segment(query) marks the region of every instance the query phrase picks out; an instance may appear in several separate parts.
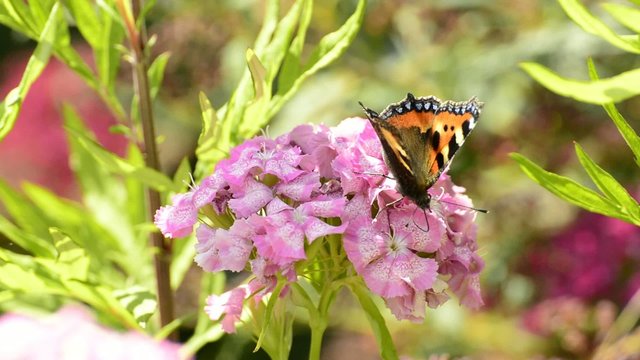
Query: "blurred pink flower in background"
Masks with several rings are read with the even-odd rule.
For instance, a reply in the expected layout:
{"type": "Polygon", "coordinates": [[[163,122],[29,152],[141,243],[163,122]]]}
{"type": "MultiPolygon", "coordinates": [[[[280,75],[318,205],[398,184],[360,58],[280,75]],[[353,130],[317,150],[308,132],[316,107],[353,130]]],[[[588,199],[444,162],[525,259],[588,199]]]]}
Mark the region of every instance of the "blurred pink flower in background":
{"type": "Polygon", "coordinates": [[[574,224],[554,237],[550,242],[534,246],[528,258],[530,271],[537,282],[543,298],[566,296],[576,297],[588,301],[603,299],[610,299],[622,307],[640,287],[640,228],[620,220],[590,213],[583,213],[574,224]]]}
{"type": "MultiPolygon", "coordinates": [[[[32,182],[50,189],[59,195],[67,197],[76,197],[78,193],[77,185],[69,166],[69,151],[64,132],[60,107],[65,103],[72,105],[90,129],[94,131],[99,142],[108,149],[122,155],[126,147],[126,139],[120,135],[110,134],[108,128],[116,123],[109,110],[101,101],[96,93],[86,85],[82,79],[53,57],[50,62],[27,95],[18,118],[12,131],[0,143],[0,178],[16,188],[24,181],[32,182]]],[[[0,96],[3,100],[8,92],[18,85],[28,60],[28,54],[14,56],[3,64],[0,79],[0,96]]],[[[90,59],[88,50],[79,50],[85,59],[90,59]]]]}
{"type": "Polygon", "coordinates": [[[0,318],[0,359],[8,360],[27,359],[47,360],[82,359],[150,359],[167,360],[182,359],[179,353],[180,345],[166,341],[157,341],[141,333],[135,332],[120,333],[98,325],[88,311],[80,307],[66,307],[49,316],[37,318],[14,314],[6,314],[0,318]]]}

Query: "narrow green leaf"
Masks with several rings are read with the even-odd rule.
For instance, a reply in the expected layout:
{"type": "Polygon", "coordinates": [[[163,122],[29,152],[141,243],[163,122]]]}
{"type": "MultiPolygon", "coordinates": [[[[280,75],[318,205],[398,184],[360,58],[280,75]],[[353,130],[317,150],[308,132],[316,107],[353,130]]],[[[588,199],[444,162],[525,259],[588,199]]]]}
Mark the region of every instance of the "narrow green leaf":
{"type": "Polygon", "coordinates": [[[191,174],[192,174],[190,165],[188,157],[184,157],[180,163],[177,169],[174,174],[173,179],[173,184],[176,189],[181,189],[178,191],[182,191],[192,185],[193,180],[191,174]]]}
{"type": "Polygon", "coordinates": [[[275,96],[273,103],[269,110],[269,118],[275,115],[281,108],[298,90],[304,81],[321,69],[329,65],[340,57],[346,50],[354,40],[362,24],[366,7],[367,0],[360,0],[355,11],[343,25],[337,30],[324,36],[312,53],[300,76],[296,79],[286,93],[275,96]]]}
{"type": "Polygon", "coordinates": [[[583,186],[571,179],[546,171],[525,157],[516,153],[512,153],[511,156],[520,166],[523,171],[533,180],[543,187],[562,199],[589,211],[620,219],[628,222],[632,222],[628,215],[621,212],[614,202],[607,199],[590,189],[583,186]]]}
{"type": "Polygon", "coordinates": [[[259,99],[265,96],[265,93],[271,90],[267,90],[268,85],[266,79],[267,74],[267,70],[253,50],[249,48],[246,52],[246,59],[252,79],[254,86],[255,95],[255,99],[259,99]]]}
{"type": "Polygon", "coordinates": [[[267,333],[270,324],[273,317],[273,311],[283,289],[286,284],[286,280],[279,276],[276,286],[273,291],[270,295],[265,311],[261,329],[254,350],[254,352],[258,351],[261,347],[267,333]]]}
{"type": "Polygon", "coordinates": [[[103,24],[101,24],[99,20],[92,2],[84,0],[66,0],[65,3],[75,21],[78,29],[84,38],[94,50],[102,45],[99,37],[103,30],[103,24]]]}
{"type": "Polygon", "coordinates": [[[640,94],[640,69],[631,70],[609,78],[590,82],[567,79],[559,76],[547,68],[536,63],[521,63],[520,66],[525,71],[535,80],[548,89],[560,95],[572,98],[582,102],[603,105],[608,103],[619,102],[640,94]]]}
{"type": "Polygon", "coordinates": [[[155,99],[158,93],[163,80],[166,66],[170,57],[170,53],[166,52],[159,55],[152,63],[149,67],[148,73],[150,88],[151,100],[155,99]]]}
{"type": "Polygon", "coordinates": [[[180,286],[189,268],[194,264],[194,260],[196,253],[195,246],[197,241],[195,236],[190,236],[182,239],[177,239],[173,242],[171,268],[170,275],[172,288],[175,290],[180,286]]]}
{"type": "Polygon", "coordinates": [[[381,358],[386,360],[393,359],[399,359],[394,345],[393,340],[382,315],[373,300],[371,299],[369,291],[360,284],[350,284],[349,287],[358,300],[368,319],[376,339],[380,353],[381,358]]]}
{"type": "Polygon", "coordinates": [[[313,2],[309,0],[304,0],[296,37],[294,38],[285,58],[279,74],[278,75],[278,93],[286,93],[291,87],[302,71],[302,67],[301,58],[306,36],[313,13],[313,2]]]}
{"type": "Polygon", "coordinates": [[[578,25],[584,30],[603,39],[613,45],[628,52],[640,53],[640,43],[636,40],[635,42],[631,42],[623,38],[617,34],[600,20],[592,15],[580,1],[576,0],[559,0],[560,5],[562,6],[566,14],[578,25]]]}
{"type": "Polygon", "coordinates": [[[67,132],[78,137],[77,142],[82,146],[98,161],[107,169],[112,173],[118,174],[131,177],[157,190],[162,192],[170,190],[175,190],[173,183],[167,176],[153,169],[142,166],[136,166],[130,163],[125,159],[119,157],[105,149],[99,144],[93,140],[84,136],[81,132],[71,128],[67,128],[67,132]]]}
{"type": "Polygon", "coordinates": [[[640,9],[619,4],[611,3],[605,3],[601,6],[610,14],[620,23],[635,32],[640,34],[640,9]]]}
{"type": "Polygon", "coordinates": [[[145,328],[148,320],[155,312],[157,307],[156,295],[147,289],[138,285],[127,288],[113,291],[113,295],[122,305],[135,319],[142,328],[145,328]]]}
{"type": "Polygon", "coordinates": [[[56,3],[53,7],[43,30],[38,40],[38,44],[33,54],[30,58],[28,62],[22,78],[18,86],[7,94],[4,102],[4,106],[0,111],[0,141],[6,136],[13,127],[19,113],[20,109],[29,89],[42,72],[49,60],[55,40],[57,28],[63,21],[62,14],[59,3],[56,3]]]}
{"type": "Polygon", "coordinates": [[[0,214],[0,233],[4,235],[9,241],[13,242],[25,250],[36,256],[47,258],[54,258],[57,254],[56,250],[49,238],[42,238],[32,233],[19,228],[3,216],[0,214]]]}
{"type": "Polygon", "coordinates": [[[18,0],[2,0],[2,9],[4,14],[13,21],[11,22],[19,25],[18,31],[25,33],[28,36],[33,39],[37,39],[41,33],[43,27],[39,27],[30,12],[25,2],[18,0]]]}
{"type": "Polygon", "coordinates": [[[115,81],[120,67],[121,53],[118,47],[121,45],[124,38],[124,30],[120,23],[115,20],[106,12],[103,9],[98,15],[100,18],[101,28],[99,33],[99,43],[93,48],[96,65],[98,73],[98,78],[101,85],[99,90],[105,100],[116,114],[118,118],[122,118],[124,113],[122,106],[116,94],[115,85],[115,81]]]}
{"type": "Polygon", "coordinates": [[[31,17],[34,21],[37,27],[41,29],[43,28],[46,22],[54,2],[50,0],[42,0],[38,1],[31,1],[27,2],[30,12],[31,17]]]}
{"type": "Polygon", "coordinates": [[[39,209],[30,202],[22,195],[12,188],[6,183],[0,180],[0,200],[8,213],[19,227],[32,234],[43,239],[49,239],[48,221],[48,217],[46,213],[39,209]]]}
{"type": "Polygon", "coordinates": [[[195,152],[198,159],[195,171],[195,179],[199,180],[213,171],[213,167],[216,161],[226,154],[220,149],[225,149],[229,147],[230,138],[221,136],[220,131],[220,124],[217,117],[217,114],[206,95],[200,91],[199,98],[202,116],[202,128],[198,140],[198,145],[195,152]]]}
{"type": "MultiPolygon", "coordinates": [[[[634,159],[637,165],[640,166],[640,138],[634,130],[622,116],[613,103],[603,104],[603,107],[618,129],[620,133],[634,154],[634,159]]],[[[592,59],[588,59],[588,63],[589,73],[592,80],[596,80],[599,78],[592,59]]]]}
{"type": "Polygon", "coordinates": [[[582,148],[578,143],[574,143],[577,156],[583,167],[587,172],[592,180],[605,196],[616,203],[622,208],[619,211],[626,214],[634,220],[634,223],[640,225],[640,207],[636,201],[617,180],[594,162],[582,148]]]}

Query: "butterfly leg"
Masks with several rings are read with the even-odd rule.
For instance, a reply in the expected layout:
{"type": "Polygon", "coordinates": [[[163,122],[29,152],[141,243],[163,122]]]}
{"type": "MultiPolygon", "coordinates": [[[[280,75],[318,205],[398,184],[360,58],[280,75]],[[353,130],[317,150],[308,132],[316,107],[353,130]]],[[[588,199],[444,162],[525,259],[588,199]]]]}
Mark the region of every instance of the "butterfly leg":
{"type": "Polygon", "coordinates": [[[365,175],[371,175],[385,177],[385,178],[393,180],[394,178],[388,175],[379,173],[365,172],[359,172],[355,171],[352,173],[356,174],[365,175]]]}

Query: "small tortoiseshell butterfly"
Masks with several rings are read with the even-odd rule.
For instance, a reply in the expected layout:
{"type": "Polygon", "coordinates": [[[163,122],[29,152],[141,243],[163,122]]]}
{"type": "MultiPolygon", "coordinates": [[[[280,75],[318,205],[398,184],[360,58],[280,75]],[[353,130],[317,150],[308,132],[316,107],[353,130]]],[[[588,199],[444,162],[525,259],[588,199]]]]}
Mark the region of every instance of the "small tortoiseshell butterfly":
{"type": "Polygon", "coordinates": [[[404,100],[390,105],[380,114],[366,107],[360,103],[383,145],[385,162],[396,180],[398,191],[415,202],[417,206],[423,209],[430,209],[431,195],[426,191],[434,184],[477,123],[483,103],[479,103],[475,97],[463,102],[442,101],[433,96],[416,98],[409,92],[404,100]]]}

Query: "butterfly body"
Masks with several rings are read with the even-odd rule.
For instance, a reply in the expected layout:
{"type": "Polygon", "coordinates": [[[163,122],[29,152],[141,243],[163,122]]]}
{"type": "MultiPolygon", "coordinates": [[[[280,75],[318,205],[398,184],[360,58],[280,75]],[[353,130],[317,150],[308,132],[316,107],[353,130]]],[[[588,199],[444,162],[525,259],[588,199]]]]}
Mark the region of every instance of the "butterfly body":
{"type": "Polygon", "coordinates": [[[429,209],[431,197],[427,191],[437,180],[454,156],[478,121],[482,105],[474,98],[464,102],[442,101],[433,96],[416,98],[410,92],[404,100],[390,105],[379,114],[361,104],[367,116],[381,141],[385,162],[397,182],[397,190],[403,195],[408,197],[423,209],[429,209]]]}

